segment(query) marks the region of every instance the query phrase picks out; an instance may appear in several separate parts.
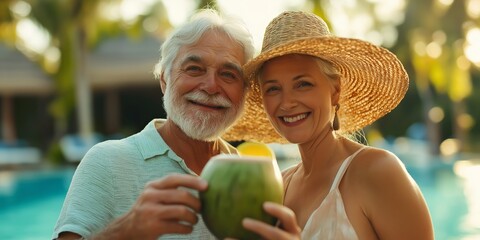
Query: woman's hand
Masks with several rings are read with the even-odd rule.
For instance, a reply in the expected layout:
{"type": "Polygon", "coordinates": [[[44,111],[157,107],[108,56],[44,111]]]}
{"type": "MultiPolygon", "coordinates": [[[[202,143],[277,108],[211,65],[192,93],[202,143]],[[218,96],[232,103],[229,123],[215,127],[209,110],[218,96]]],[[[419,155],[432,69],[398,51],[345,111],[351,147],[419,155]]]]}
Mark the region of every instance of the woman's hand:
{"type": "Polygon", "coordinates": [[[269,214],[277,218],[278,220],[279,226],[272,226],[266,223],[256,220],[248,218],[245,218],[242,223],[244,228],[253,232],[257,233],[265,239],[279,240],[286,239],[292,240],[301,238],[301,228],[298,226],[295,214],[292,210],[280,204],[275,203],[271,202],[265,202],[263,205],[264,210],[269,214]]]}

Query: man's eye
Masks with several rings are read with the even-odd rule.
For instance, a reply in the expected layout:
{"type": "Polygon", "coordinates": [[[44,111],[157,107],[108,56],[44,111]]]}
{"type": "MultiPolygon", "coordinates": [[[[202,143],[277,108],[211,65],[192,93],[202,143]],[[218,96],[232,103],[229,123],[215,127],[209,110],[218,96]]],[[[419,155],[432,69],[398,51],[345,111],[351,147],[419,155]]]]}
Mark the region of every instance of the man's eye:
{"type": "Polygon", "coordinates": [[[238,74],[234,73],[235,72],[226,71],[221,73],[222,76],[230,79],[235,80],[239,78],[238,74]]]}
{"type": "Polygon", "coordinates": [[[185,69],[186,72],[189,73],[199,73],[203,72],[203,70],[200,66],[190,65],[192,66],[187,66],[185,69]]]}

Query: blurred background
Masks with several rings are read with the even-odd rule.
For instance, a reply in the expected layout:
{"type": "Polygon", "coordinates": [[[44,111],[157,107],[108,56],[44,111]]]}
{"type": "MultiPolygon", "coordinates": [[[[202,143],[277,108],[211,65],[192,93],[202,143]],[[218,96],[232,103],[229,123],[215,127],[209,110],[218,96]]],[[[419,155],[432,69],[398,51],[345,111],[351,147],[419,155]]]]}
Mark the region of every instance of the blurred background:
{"type": "MultiPolygon", "coordinates": [[[[480,239],[480,189],[476,186],[480,180],[480,0],[245,0],[241,1],[229,0],[206,1],[196,0],[0,0],[0,239],[49,239],[75,167],[89,148],[100,141],[125,137],[139,131],[153,118],[165,117],[161,90],[152,73],[154,65],[158,61],[160,45],[167,34],[176,26],[182,23],[197,9],[209,6],[227,14],[237,15],[243,19],[254,36],[256,47],[259,52],[264,30],[270,20],[285,10],[302,10],[312,12],[324,18],[336,36],[359,38],[390,49],[401,59],[410,77],[410,87],[404,99],[394,111],[363,130],[364,141],[370,145],[386,148],[399,156],[420,187],[428,203],[434,223],[436,239],[480,239]]],[[[281,166],[287,166],[299,160],[295,146],[271,143],[281,166]]]]}

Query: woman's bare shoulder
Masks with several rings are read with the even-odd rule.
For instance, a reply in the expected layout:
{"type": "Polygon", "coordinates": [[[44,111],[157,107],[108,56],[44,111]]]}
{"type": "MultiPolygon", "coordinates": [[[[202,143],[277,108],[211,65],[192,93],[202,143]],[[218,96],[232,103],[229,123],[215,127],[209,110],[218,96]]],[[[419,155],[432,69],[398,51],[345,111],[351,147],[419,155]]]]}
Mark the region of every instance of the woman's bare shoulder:
{"type": "Polygon", "coordinates": [[[367,147],[354,158],[349,167],[348,174],[351,183],[355,185],[355,188],[360,189],[363,193],[368,194],[374,192],[388,192],[388,189],[398,187],[405,188],[416,188],[416,184],[410,176],[403,162],[392,152],[382,149],[371,147],[367,147]]]}
{"type": "Polygon", "coordinates": [[[383,149],[372,147],[367,147],[359,153],[351,163],[351,168],[360,174],[360,176],[365,177],[385,176],[387,174],[394,172],[406,172],[405,166],[401,160],[393,153],[389,151],[383,149]]]}
{"type": "Polygon", "coordinates": [[[298,168],[301,163],[300,163],[293,165],[283,170],[282,171],[282,175],[284,182],[288,179],[291,178],[291,177],[296,170],[298,168]]]}
{"type": "Polygon", "coordinates": [[[416,183],[410,175],[402,161],[393,153],[383,149],[368,147],[358,154],[356,158],[352,162],[349,169],[352,182],[364,194],[368,196],[368,199],[376,198],[380,199],[390,194],[396,195],[400,193],[411,193],[418,192],[418,187],[416,183]]]}
{"type": "Polygon", "coordinates": [[[361,206],[363,211],[374,227],[378,235],[386,238],[405,239],[431,239],[431,235],[432,229],[427,206],[418,185],[410,175],[402,161],[396,155],[389,151],[377,148],[369,147],[358,154],[349,167],[350,181],[356,194],[356,199],[361,206]]]}

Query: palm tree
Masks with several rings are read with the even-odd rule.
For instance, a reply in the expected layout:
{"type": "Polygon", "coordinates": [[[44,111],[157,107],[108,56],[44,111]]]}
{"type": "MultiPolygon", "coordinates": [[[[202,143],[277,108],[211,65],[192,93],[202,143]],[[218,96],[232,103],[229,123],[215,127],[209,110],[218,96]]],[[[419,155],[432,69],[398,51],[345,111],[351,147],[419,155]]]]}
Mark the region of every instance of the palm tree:
{"type": "MultiPolygon", "coordinates": [[[[451,109],[452,135],[459,140],[460,149],[465,146],[468,139],[469,130],[472,125],[466,102],[473,92],[471,78],[472,64],[468,62],[464,53],[465,35],[469,28],[480,27],[480,18],[467,14],[469,1],[451,1],[451,4],[445,4],[435,0],[405,0],[405,14],[403,23],[395,27],[398,32],[398,37],[394,45],[389,48],[395,52],[406,66],[412,81],[411,90],[417,90],[417,94],[408,91],[405,102],[410,103],[416,98],[420,98],[420,105],[427,131],[427,138],[430,148],[430,153],[437,156],[440,152],[440,144],[443,138],[441,118],[431,117],[437,112],[442,113],[441,109],[451,109]],[[445,105],[445,99],[450,102],[451,106],[445,105]]],[[[379,29],[386,26],[374,13],[376,2],[368,1],[356,1],[355,11],[362,8],[362,13],[371,16],[374,28],[379,29]]],[[[335,0],[308,0],[313,12],[321,16],[328,15],[325,11],[335,0]]],[[[405,122],[417,121],[411,116],[412,106],[401,106],[394,117],[400,117],[410,120],[405,122]],[[411,114],[406,114],[407,110],[411,114]]],[[[396,120],[387,116],[387,120],[399,124],[396,120]]]]}
{"type": "MultiPolygon", "coordinates": [[[[429,0],[427,1],[408,1],[407,4],[405,21],[400,28],[400,39],[396,48],[406,52],[413,67],[413,75],[419,95],[422,100],[423,113],[428,132],[428,141],[430,145],[430,153],[437,156],[440,152],[440,145],[442,138],[440,119],[432,118],[432,109],[452,109],[453,136],[459,140],[461,151],[468,139],[468,130],[470,126],[461,123],[460,116],[469,115],[466,111],[465,100],[472,94],[471,66],[465,56],[463,45],[465,41],[465,29],[461,27],[469,22],[474,25],[476,21],[467,15],[466,1],[454,1],[449,5],[443,5],[437,1],[429,0]],[[440,103],[444,97],[451,102],[451,106],[440,103]],[[428,17],[423,16],[428,12],[428,17]],[[440,106],[442,108],[434,108],[440,106]]],[[[477,19],[477,28],[479,23],[477,19]]]]}
{"type": "Polygon", "coordinates": [[[67,130],[67,123],[74,109],[77,110],[78,131],[83,138],[88,138],[93,132],[93,120],[91,102],[91,91],[86,74],[86,54],[98,44],[110,36],[125,32],[129,35],[137,37],[143,33],[142,21],[148,18],[152,21],[160,22],[158,29],[159,35],[168,30],[170,26],[163,4],[158,1],[142,13],[132,22],[126,24],[122,18],[109,19],[105,17],[104,12],[105,8],[116,9],[122,4],[124,0],[61,0],[28,0],[22,3],[27,3],[31,10],[26,16],[16,16],[12,11],[12,6],[22,1],[16,0],[0,1],[0,22],[9,27],[0,27],[0,39],[13,45],[16,41],[15,29],[16,23],[25,18],[31,19],[48,32],[51,39],[50,43],[51,47],[57,49],[61,58],[54,62],[49,62],[45,55],[39,55],[39,64],[50,72],[55,82],[57,93],[55,98],[50,107],[50,111],[55,119],[55,135],[57,139],[65,134],[67,130]]]}

